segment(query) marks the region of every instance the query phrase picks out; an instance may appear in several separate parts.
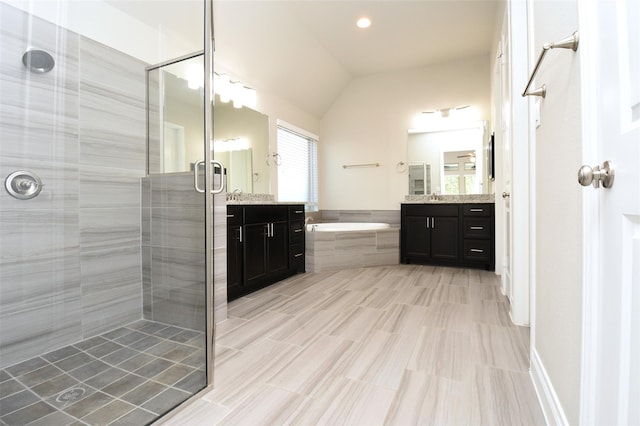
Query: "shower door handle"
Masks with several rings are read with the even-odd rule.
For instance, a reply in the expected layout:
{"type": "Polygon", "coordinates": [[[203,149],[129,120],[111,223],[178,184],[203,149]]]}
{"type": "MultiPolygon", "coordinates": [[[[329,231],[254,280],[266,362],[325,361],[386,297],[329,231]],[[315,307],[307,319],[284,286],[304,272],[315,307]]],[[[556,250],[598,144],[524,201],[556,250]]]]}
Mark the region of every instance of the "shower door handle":
{"type": "MultiPolygon", "coordinates": [[[[219,167],[221,171],[220,176],[220,185],[216,188],[212,188],[211,193],[213,194],[217,194],[221,193],[224,189],[224,167],[222,163],[216,160],[211,160],[211,163],[214,167],[214,177],[215,175],[215,168],[219,167]]],[[[206,161],[202,160],[198,160],[194,165],[194,187],[196,191],[200,193],[204,193],[206,189],[202,189],[199,187],[198,176],[198,171],[200,167],[206,161]]]]}
{"type": "Polygon", "coordinates": [[[198,183],[198,171],[200,167],[204,162],[204,160],[198,160],[194,165],[194,186],[195,190],[199,193],[203,193],[206,191],[203,189],[199,188],[198,183]]]}
{"type": "Polygon", "coordinates": [[[219,161],[215,160],[211,160],[211,165],[213,165],[214,175],[215,178],[215,168],[218,167],[220,168],[220,183],[218,188],[212,188],[212,194],[218,194],[222,192],[223,192],[225,184],[224,173],[224,168],[223,164],[219,161]]]}

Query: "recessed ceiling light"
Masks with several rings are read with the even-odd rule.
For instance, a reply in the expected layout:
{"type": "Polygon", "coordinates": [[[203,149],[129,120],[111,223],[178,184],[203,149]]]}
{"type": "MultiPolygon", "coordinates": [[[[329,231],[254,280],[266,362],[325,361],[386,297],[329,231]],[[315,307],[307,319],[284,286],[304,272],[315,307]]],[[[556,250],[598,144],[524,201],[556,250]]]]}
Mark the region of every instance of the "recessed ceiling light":
{"type": "Polygon", "coordinates": [[[358,18],[357,24],[358,28],[364,28],[362,29],[370,27],[371,23],[371,21],[369,18],[363,17],[359,19],[358,18]]]}

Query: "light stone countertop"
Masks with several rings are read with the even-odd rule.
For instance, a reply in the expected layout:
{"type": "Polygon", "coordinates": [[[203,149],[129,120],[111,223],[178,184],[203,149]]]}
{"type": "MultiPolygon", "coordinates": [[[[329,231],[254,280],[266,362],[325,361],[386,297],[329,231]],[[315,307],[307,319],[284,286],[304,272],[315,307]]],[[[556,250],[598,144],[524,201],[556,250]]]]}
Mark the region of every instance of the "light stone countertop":
{"type": "Polygon", "coordinates": [[[271,205],[293,205],[306,204],[303,202],[291,202],[293,201],[280,202],[275,200],[275,196],[272,194],[263,194],[245,193],[239,194],[235,193],[227,193],[227,205],[262,205],[266,204],[271,205]]]}
{"type": "Polygon", "coordinates": [[[453,203],[457,204],[488,203],[495,203],[495,194],[467,194],[463,195],[439,195],[436,200],[433,200],[431,195],[406,195],[403,204],[442,204],[453,203]]]}

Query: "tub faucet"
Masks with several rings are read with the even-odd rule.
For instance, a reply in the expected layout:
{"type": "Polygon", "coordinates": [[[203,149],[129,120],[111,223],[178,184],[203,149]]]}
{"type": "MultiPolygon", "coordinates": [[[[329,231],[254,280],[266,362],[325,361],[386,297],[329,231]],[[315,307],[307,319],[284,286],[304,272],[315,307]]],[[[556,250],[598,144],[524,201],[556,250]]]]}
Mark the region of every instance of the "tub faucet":
{"type": "Polygon", "coordinates": [[[305,218],[305,226],[310,222],[314,221],[312,220],[314,219],[310,216],[309,216],[305,218]]]}

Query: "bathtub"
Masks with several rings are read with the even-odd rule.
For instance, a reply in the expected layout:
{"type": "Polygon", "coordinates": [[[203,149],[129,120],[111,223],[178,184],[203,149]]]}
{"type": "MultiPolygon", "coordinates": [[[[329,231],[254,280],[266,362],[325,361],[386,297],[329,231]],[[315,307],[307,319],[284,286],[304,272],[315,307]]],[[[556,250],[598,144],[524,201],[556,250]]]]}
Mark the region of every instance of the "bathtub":
{"type": "Polygon", "coordinates": [[[363,222],[365,223],[353,222],[338,222],[334,223],[327,223],[307,224],[307,231],[316,232],[338,232],[361,231],[385,229],[390,228],[390,225],[386,223],[371,223],[363,222]]]}
{"type": "Polygon", "coordinates": [[[317,272],[359,268],[384,265],[399,265],[399,227],[384,223],[336,222],[334,223],[312,223],[307,225],[306,231],[306,271],[311,272],[317,272]]]}

